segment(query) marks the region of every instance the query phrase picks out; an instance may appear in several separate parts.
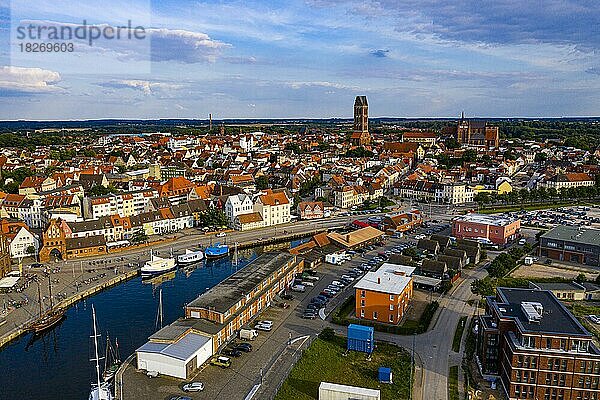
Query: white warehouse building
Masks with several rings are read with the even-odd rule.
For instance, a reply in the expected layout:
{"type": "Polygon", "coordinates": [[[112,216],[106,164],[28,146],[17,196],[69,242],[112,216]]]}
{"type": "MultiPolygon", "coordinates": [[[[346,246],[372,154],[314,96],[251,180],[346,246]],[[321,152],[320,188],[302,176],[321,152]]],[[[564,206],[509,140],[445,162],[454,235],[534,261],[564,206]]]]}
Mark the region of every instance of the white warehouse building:
{"type": "Polygon", "coordinates": [[[201,365],[208,361],[213,354],[213,348],[212,337],[198,334],[175,323],[160,330],[150,337],[148,342],[136,350],[137,360],[137,366],[138,370],[154,371],[160,374],[181,379],[190,379],[201,365]]]}

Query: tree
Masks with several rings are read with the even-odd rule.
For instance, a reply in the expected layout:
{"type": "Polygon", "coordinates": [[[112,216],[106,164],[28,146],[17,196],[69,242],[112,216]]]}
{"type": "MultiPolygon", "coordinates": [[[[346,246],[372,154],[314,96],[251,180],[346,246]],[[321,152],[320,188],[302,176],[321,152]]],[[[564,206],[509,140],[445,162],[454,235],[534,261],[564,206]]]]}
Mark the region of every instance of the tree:
{"type": "Polygon", "coordinates": [[[331,341],[335,339],[335,332],[332,328],[328,327],[326,328],[324,328],[319,334],[319,338],[325,341],[331,341]]]}
{"type": "Polygon", "coordinates": [[[36,252],[36,251],[35,247],[33,245],[29,245],[25,250],[25,253],[29,256],[34,256],[36,252]]]}
{"type": "Polygon", "coordinates": [[[264,190],[269,188],[269,181],[268,176],[264,175],[260,175],[256,180],[256,185],[258,190],[264,190]]]}
{"type": "Polygon", "coordinates": [[[444,142],[445,145],[447,149],[457,149],[461,147],[460,143],[458,142],[456,138],[452,136],[452,137],[447,138],[444,142]]]}
{"type": "Polygon", "coordinates": [[[348,150],[345,154],[346,157],[357,158],[368,158],[373,157],[374,153],[368,150],[361,146],[362,147],[358,147],[348,150]]]}
{"type": "Polygon", "coordinates": [[[575,279],[576,282],[579,283],[583,283],[587,281],[586,275],[582,273],[580,273],[575,279]]]}
{"type": "Polygon", "coordinates": [[[228,225],[228,218],[224,212],[215,208],[209,208],[208,210],[200,215],[200,222],[201,226],[206,227],[217,226],[224,226],[228,225]]]}
{"type": "Polygon", "coordinates": [[[489,194],[490,193],[480,192],[474,196],[473,200],[479,204],[481,206],[485,204],[489,204],[491,202],[491,198],[489,194]]]}
{"type": "Polygon", "coordinates": [[[114,186],[110,185],[107,187],[105,187],[101,185],[95,185],[88,191],[87,195],[90,196],[104,196],[111,193],[117,193],[118,191],[114,186]]]}
{"type": "Polygon", "coordinates": [[[139,244],[148,242],[149,238],[145,231],[143,229],[139,229],[135,231],[134,231],[129,241],[133,244],[139,244]]]}
{"type": "Polygon", "coordinates": [[[471,291],[473,294],[480,295],[482,298],[486,296],[490,296],[494,294],[495,290],[495,285],[493,281],[488,277],[484,277],[486,278],[474,280],[471,284],[471,291]]]}

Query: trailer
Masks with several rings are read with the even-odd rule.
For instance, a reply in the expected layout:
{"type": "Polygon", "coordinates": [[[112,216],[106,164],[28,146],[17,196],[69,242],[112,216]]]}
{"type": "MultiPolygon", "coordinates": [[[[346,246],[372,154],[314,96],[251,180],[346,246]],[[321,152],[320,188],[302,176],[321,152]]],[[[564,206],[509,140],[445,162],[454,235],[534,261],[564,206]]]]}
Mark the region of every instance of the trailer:
{"type": "Polygon", "coordinates": [[[239,335],[240,339],[249,340],[254,340],[258,335],[258,331],[254,329],[246,329],[242,328],[239,333],[239,335]]]}

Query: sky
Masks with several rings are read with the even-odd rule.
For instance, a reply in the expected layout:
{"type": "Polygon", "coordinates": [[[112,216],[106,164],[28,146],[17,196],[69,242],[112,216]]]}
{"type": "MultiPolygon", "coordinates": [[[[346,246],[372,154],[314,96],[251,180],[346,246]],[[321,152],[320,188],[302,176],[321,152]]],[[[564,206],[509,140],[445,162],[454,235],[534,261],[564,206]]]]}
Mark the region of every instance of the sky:
{"type": "Polygon", "coordinates": [[[600,8],[595,0],[356,0],[242,0],[238,1],[126,0],[0,0],[0,120],[30,119],[50,120],[112,118],[156,119],[161,118],[223,118],[310,118],[351,117],[354,96],[367,95],[371,117],[456,117],[463,111],[467,116],[492,117],[600,116],[600,8]],[[73,45],[73,52],[37,53],[23,51],[22,47],[36,42],[36,37],[19,37],[19,27],[79,27],[84,24],[100,29],[130,25],[143,28],[143,39],[99,38],[91,45],[82,39],[43,41],[73,45]]]}

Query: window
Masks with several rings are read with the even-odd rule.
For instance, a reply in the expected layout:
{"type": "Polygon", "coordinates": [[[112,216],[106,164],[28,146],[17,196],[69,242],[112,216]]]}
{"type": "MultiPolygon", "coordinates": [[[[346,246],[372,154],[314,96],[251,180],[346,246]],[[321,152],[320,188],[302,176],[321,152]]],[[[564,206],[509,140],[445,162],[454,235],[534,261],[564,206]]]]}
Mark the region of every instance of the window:
{"type": "Polygon", "coordinates": [[[366,297],[366,291],[365,290],[361,290],[361,297],[364,297],[362,298],[366,297]]]}
{"type": "Polygon", "coordinates": [[[389,322],[394,322],[394,318],[393,314],[389,314],[389,322]]]}
{"type": "Polygon", "coordinates": [[[389,296],[389,300],[392,301],[396,300],[395,299],[395,297],[393,294],[389,296]]]}
{"type": "Polygon", "coordinates": [[[374,311],[373,314],[373,319],[376,320],[377,320],[378,316],[378,312],[376,311],[374,311]]]}
{"type": "Polygon", "coordinates": [[[361,299],[361,307],[365,307],[365,300],[363,299],[361,299]]]}
{"type": "Polygon", "coordinates": [[[392,304],[389,305],[389,310],[392,311],[394,310],[394,305],[392,304]]]}
{"type": "Polygon", "coordinates": [[[363,308],[362,310],[361,308],[360,313],[361,318],[364,318],[365,314],[365,310],[363,308]]]}

